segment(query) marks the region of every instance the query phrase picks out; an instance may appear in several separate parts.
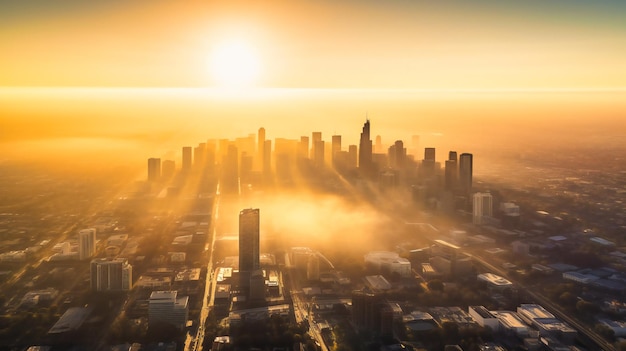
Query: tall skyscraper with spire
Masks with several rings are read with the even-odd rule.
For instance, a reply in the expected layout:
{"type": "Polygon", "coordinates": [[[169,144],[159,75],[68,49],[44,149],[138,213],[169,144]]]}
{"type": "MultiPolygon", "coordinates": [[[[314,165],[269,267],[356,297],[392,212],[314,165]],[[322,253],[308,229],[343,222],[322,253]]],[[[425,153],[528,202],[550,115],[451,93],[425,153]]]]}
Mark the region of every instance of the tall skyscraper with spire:
{"type": "Polygon", "coordinates": [[[362,132],[360,136],[359,151],[359,164],[358,166],[361,171],[371,175],[372,171],[372,141],[370,135],[370,123],[369,119],[367,119],[362,129],[362,132]]]}

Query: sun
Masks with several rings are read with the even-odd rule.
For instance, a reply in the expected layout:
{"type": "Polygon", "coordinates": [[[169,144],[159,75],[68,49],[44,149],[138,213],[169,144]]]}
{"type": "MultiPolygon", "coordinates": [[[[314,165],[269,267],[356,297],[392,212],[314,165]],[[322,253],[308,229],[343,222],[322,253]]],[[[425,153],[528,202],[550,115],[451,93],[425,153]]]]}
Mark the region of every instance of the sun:
{"type": "Polygon", "coordinates": [[[260,70],[260,62],[258,54],[253,46],[243,41],[232,40],[232,41],[218,43],[214,48],[211,54],[210,65],[210,70],[213,77],[218,85],[224,87],[248,87],[254,85],[259,76],[260,70]]]}

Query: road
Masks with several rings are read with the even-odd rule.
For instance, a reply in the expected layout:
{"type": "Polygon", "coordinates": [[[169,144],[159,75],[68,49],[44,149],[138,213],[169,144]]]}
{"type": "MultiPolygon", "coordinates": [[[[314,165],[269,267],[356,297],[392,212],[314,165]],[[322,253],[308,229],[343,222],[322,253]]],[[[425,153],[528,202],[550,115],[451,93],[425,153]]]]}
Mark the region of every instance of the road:
{"type": "Polygon", "coordinates": [[[218,183],[213,205],[212,208],[211,223],[208,231],[210,236],[208,240],[210,244],[208,248],[209,251],[208,258],[206,278],[202,306],[195,337],[188,333],[185,342],[184,351],[195,351],[202,350],[202,346],[204,342],[206,325],[206,321],[212,305],[210,301],[213,289],[214,289],[213,278],[214,274],[213,265],[213,258],[216,234],[216,223],[219,218],[220,194],[220,184],[218,183]]]}

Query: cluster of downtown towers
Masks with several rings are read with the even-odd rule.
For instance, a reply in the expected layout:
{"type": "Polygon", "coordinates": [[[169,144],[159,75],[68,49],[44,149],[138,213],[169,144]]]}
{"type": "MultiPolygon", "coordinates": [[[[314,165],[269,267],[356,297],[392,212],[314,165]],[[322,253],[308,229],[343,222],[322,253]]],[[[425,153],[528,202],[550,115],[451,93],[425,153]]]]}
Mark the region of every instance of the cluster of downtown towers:
{"type": "MultiPolygon", "coordinates": [[[[182,162],[181,173],[186,174],[201,170],[203,174],[220,178],[220,193],[225,194],[239,194],[242,184],[251,184],[257,186],[272,184],[292,184],[298,173],[301,177],[322,176],[321,171],[333,170],[349,179],[358,179],[371,181],[377,183],[382,187],[390,187],[405,184],[413,186],[419,184],[434,188],[433,182],[439,183],[444,190],[466,196],[471,193],[473,168],[473,154],[463,153],[457,157],[457,151],[450,151],[445,162],[443,175],[440,164],[435,161],[435,148],[428,147],[424,149],[424,159],[417,161],[417,152],[409,156],[402,140],[398,140],[384,152],[380,136],[376,136],[376,144],[373,144],[370,134],[370,121],[366,120],[362,128],[359,145],[349,145],[347,150],[342,149],[342,135],[333,135],[330,145],[322,139],[322,132],[313,132],[311,138],[303,136],[298,139],[275,138],[272,154],[272,140],[266,140],[264,128],[260,128],[257,135],[253,134],[233,140],[223,139],[213,139],[194,147],[188,146],[182,147],[182,162]]],[[[171,179],[176,172],[175,161],[150,158],[148,162],[148,181],[153,182],[171,179]]],[[[420,137],[414,136],[413,143],[414,149],[420,137]]]]}
{"type": "MultiPolygon", "coordinates": [[[[219,194],[240,194],[243,184],[262,187],[269,184],[292,185],[297,175],[305,179],[317,178],[322,179],[336,173],[352,181],[378,184],[381,190],[410,184],[414,192],[456,194],[468,199],[472,188],[473,155],[465,152],[457,158],[457,151],[450,151],[442,174],[440,164],[435,161],[435,148],[424,148],[424,159],[419,162],[415,160],[416,155],[408,155],[403,141],[397,140],[384,154],[380,135],[373,144],[370,134],[370,121],[366,120],[362,128],[359,145],[349,145],[348,151],[342,149],[341,135],[333,135],[329,150],[320,132],[313,132],[310,140],[308,136],[302,136],[299,140],[278,138],[274,139],[274,150],[272,154],[272,141],[265,138],[265,128],[260,128],[257,135],[253,134],[233,140],[210,140],[194,148],[187,146],[182,148],[182,165],[179,175],[197,174],[204,178],[219,179],[219,194]]],[[[243,209],[239,215],[239,287],[247,291],[249,300],[262,299],[264,286],[262,273],[260,269],[259,235],[260,209],[243,209]]],[[[148,163],[148,182],[160,182],[172,179],[176,171],[174,160],[165,160],[162,165],[160,158],[149,158],[148,163]]]]}

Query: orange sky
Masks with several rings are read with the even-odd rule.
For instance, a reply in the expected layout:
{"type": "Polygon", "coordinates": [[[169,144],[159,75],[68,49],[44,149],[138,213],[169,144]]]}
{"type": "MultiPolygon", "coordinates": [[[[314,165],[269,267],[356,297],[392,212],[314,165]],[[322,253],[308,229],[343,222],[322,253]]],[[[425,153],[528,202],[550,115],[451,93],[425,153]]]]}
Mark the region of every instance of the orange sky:
{"type": "Polygon", "coordinates": [[[493,0],[436,2],[404,1],[266,1],[262,2],[240,1],[181,2],[159,1],[55,1],[38,0],[0,5],[0,86],[83,86],[202,87],[215,85],[207,63],[216,43],[236,38],[244,40],[257,49],[262,67],[258,86],[297,88],[424,88],[428,89],[489,88],[610,88],[626,86],[626,25],[623,19],[626,8],[623,1],[555,1],[548,4],[518,4],[493,0]]]}
{"type": "Polygon", "coordinates": [[[373,135],[381,134],[385,143],[419,134],[427,146],[474,149],[511,144],[519,146],[532,139],[537,143],[581,142],[583,136],[602,141],[607,134],[620,135],[626,115],[626,0],[556,0],[548,2],[518,2],[495,0],[452,0],[444,2],[407,0],[376,1],[372,0],[213,1],[179,2],[160,0],[31,0],[0,3],[0,156],[22,157],[44,151],[81,152],[93,160],[93,149],[139,160],[172,152],[184,144],[192,144],[219,137],[232,138],[253,133],[262,126],[268,130],[268,137],[297,138],[318,129],[327,137],[335,133],[344,135],[346,143],[355,143],[366,114],[372,119],[373,135]],[[260,69],[256,87],[266,90],[220,90],[210,68],[210,58],[221,42],[244,41],[257,51],[260,69]]]}

